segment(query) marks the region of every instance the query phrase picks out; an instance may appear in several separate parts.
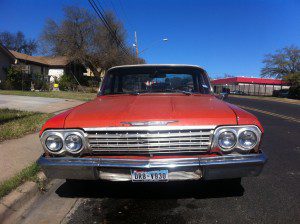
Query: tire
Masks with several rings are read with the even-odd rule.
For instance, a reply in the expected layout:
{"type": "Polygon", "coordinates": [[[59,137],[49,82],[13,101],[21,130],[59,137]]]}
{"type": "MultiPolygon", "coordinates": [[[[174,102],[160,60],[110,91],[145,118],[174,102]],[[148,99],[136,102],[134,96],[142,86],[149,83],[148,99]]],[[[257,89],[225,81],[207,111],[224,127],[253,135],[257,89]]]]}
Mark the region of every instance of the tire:
{"type": "Polygon", "coordinates": [[[66,183],[69,184],[80,184],[78,183],[82,182],[82,180],[74,179],[66,179],[66,183]]]}
{"type": "Polygon", "coordinates": [[[232,185],[241,185],[241,179],[243,178],[235,178],[231,179],[226,179],[222,180],[227,184],[232,185]]]}

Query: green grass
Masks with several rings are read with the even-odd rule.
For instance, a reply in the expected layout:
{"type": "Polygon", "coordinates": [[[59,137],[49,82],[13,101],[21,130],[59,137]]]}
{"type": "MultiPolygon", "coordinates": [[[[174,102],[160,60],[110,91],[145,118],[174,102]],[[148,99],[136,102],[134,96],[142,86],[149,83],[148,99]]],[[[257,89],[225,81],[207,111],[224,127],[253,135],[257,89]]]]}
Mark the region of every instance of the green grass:
{"type": "Polygon", "coordinates": [[[37,175],[40,170],[39,166],[35,163],[24,169],[19,173],[15,176],[1,183],[0,184],[0,198],[1,198],[8,194],[19,186],[26,181],[33,181],[38,182],[38,180],[37,175]]]}
{"type": "Polygon", "coordinates": [[[46,120],[47,120],[54,115],[52,114],[48,114],[33,112],[29,112],[16,110],[6,109],[0,109],[0,142],[7,140],[21,137],[27,134],[33,133],[40,130],[42,125],[43,125],[46,120]]]}
{"type": "Polygon", "coordinates": [[[43,97],[56,98],[73,99],[77,100],[88,101],[93,99],[96,97],[96,93],[92,93],[74,92],[61,91],[41,92],[23,91],[15,90],[0,90],[0,94],[7,95],[15,95],[28,96],[43,97]]]}

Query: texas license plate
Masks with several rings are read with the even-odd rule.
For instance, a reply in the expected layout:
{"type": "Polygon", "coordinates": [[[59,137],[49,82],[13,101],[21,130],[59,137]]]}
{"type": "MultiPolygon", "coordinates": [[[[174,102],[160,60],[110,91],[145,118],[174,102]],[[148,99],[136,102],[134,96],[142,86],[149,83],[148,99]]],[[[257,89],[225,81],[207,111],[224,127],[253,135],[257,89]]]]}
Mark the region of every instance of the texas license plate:
{"type": "Polygon", "coordinates": [[[131,170],[131,177],[133,182],[164,182],[168,181],[168,170],[153,170],[149,171],[141,170],[131,170]]]}

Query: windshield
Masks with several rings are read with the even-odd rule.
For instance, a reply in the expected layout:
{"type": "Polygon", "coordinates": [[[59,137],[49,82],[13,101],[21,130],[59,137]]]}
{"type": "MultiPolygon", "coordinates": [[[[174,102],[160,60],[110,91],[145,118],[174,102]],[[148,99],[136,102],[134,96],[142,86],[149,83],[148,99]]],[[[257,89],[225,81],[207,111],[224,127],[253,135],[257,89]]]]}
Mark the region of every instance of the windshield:
{"type": "Polygon", "coordinates": [[[209,94],[210,92],[209,83],[205,74],[200,69],[192,68],[148,68],[136,67],[134,68],[122,68],[114,69],[107,74],[105,78],[104,85],[102,89],[102,95],[115,94],[131,94],[154,93],[194,93],[209,94]]]}

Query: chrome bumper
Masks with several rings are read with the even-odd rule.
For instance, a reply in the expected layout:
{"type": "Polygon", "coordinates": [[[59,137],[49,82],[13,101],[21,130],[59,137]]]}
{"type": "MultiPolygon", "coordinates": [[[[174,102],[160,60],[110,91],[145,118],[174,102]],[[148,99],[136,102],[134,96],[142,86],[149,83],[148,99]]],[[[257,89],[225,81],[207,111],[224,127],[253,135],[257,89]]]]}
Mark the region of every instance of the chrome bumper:
{"type": "Polygon", "coordinates": [[[220,156],[216,157],[197,158],[155,159],[140,160],[128,159],[89,158],[59,157],[47,157],[41,156],[37,162],[45,173],[48,178],[67,179],[80,179],[91,180],[100,179],[114,181],[131,181],[130,169],[168,169],[169,173],[169,180],[193,180],[202,179],[209,180],[218,179],[237,178],[249,176],[256,176],[260,174],[267,159],[264,153],[260,152],[259,154],[237,155],[220,156]]]}

